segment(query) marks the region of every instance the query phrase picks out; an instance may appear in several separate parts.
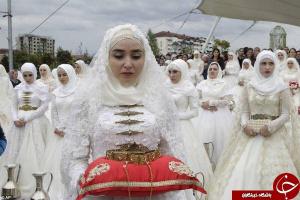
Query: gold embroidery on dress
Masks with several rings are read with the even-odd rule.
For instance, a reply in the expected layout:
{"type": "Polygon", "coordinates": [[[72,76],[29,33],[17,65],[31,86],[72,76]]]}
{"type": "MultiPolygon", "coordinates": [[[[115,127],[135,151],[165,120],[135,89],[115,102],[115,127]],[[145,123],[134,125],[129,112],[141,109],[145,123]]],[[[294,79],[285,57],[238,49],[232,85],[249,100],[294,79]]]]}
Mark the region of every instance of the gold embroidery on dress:
{"type": "Polygon", "coordinates": [[[105,163],[98,165],[90,171],[88,176],[86,180],[86,182],[88,182],[92,181],[95,177],[95,176],[102,175],[104,173],[109,171],[110,169],[110,165],[108,163],[105,163]]]}
{"type": "Polygon", "coordinates": [[[120,135],[126,135],[130,136],[139,134],[143,134],[144,133],[139,131],[127,130],[129,131],[125,131],[121,132],[115,134],[120,135]]]}
{"type": "Polygon", "coordinates": [[[118,107],[125,108],[129,108],[127,109],[131,108],[138,107],[143,107],[144,105],[135,104],[133,105],[121,105],[118,107]]]}
{"type": "Polygon", "coordinates": [[[169,162],[169,168],[171,171],[176,173],[180,175],[186,175],[190,177],[195,177],[193,172],[188,166],[181,162],[180,162],[173,161],[169,162]]]}
{"type": "Polygon", "coordinates": [[[130,111],[127,111],[123,112],[115,113],[115,115],[126,116],[133,116],[137,115],[144,114],[143,112],[130,111]]]}
{"type": "Polygon", "coordinates": [[[121,124],[130,125],[135,124],[142,123],[145,121],[133,120],[130,119],[126,120],[117,121],[114,123],[121,124]]]}

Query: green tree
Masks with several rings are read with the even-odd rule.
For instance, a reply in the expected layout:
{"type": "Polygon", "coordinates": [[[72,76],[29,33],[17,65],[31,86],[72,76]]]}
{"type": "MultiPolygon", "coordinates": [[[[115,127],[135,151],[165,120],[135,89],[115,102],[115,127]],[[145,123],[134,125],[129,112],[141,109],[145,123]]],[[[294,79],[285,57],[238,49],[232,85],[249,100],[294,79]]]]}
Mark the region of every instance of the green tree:
{"type": "Polygon", "coordinates": [[[59,47],[56,54],[56,65],[65,64],[71,64],[73,63],[73,59],[70,51],[66,50],[64,50],[60,47],[59,47]]]}
{"type": "Polygon", "coordinates": [[[213,48],[218,48],[220,47],[222,52],[227,51],[228,51],[230,46],[230,42],[229,42],[225,40],[223,40],[215,39],[214,42],[213,48]]]}
{"type": "Polygon", "coordinates": [[[152,29],[149,29],[147,34],[147,38],[149,42],[149,44],[152,50],[154,55],[157,56],[155,55],[159,55],[160,52],[159,51],[158,44],[157,46],[157,41],[155,37],[155,36],[151,30],[152,29]]]}
{"type": "Polygon", "coordinates": [[[7,71],[9,64],[9,59],[7,55],[6,55],[2,58],[1,63],[6,69],[7,71]]]}

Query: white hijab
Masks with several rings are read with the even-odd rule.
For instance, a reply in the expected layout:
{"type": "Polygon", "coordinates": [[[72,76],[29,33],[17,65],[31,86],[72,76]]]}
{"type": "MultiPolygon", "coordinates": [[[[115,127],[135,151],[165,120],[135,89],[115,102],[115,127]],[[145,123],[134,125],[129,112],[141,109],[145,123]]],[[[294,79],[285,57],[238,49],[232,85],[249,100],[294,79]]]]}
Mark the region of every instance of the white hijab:
{"type": "Polygon", "coordinates": [[[225,71],[229,71],[227,72],[235,74],[239,73],[240,69],[240,67],[237,57],[233,52],[229,52],[228,55],[230,55],[234,58],[232,60],[228,60],[225,67],[225,71]]]}
{"type": "Polygon", "coordinates": [[[222,78],[222,70],[220,66],[217,62],[213,62],[209,65],[208,69],[208,73],[212,65],[217,65],[219,70],[218,69],[218,74],[216,78],[214,79],[210,78],[208,74],[207,78],[208,79],[201,82],[197,85],[197,89],[201,90],[205,89],[207,92],[209,96],[216,97],[220,97],[225,95],[226,85],[225,81],[222,78]]]}
{"type": "Polygon", "coordinates": [[[78,74],[79,78],[81,76],[85,76],[88,72],[88,65],[82,60],[77,60],[75,63],[79,65],[81,69],[81,71],[79,75],[78,74]]]}
{"type": "Polygon", "coordinates": [[[189,76],[188,67],[187,63],[183,60],[182,59],[178,59],[173,61],[167,66],[167,72],[170,70],[177,70],[181,72],[181,78],[179,82],[175,84],[169,79],[166,81],[166,85],[169,90],[172,94],[182,94],[188,96],[193,96],[197,95],[196,89],[190,80],[189,76]]]}
{"type": "Polygon", "coordinates": [[[69,80],[67,84],[65,85],[64,85],[59,82],[59,87],[53,91],[53,94],[58,97],[64,97],[68,96],[72,94],[76,91],[77,87],[77,77],[76,73],[74,69],[71,65],[67,64],[62,64],[57,67],[57,74],[61,69],[63,70],[67,73],[69,80]]]}
{"type": "Polygon", "coordinates": [[[149,44],[147,39],[143,33],[135,26],[130,24],[126,24],[124,25],[120,25],[110,29],[106,33],[104,39],[99,50],[93,59],[90,66],[92,67],[92,69],[97,71],[100,76],[96,79],[101,79],[99,84],[101,85],[101,92],[100,96],[102,104],[107,106],[128,105],[141,104],[146,93],[154,90],[158,91],[157,87],[161,87],[162,82],[165,78],[163,75],[161,70],[156,61],[149,44]],[[119,81],[113,74],[109,65],[109,55],[112,48],[120,41],[126,39],[134,40],[139,43],[142,47],[145,53],[145,62],[142,70],[137,81],[136,85],[131,86],[127,87],[122,86],[119,81]],[[161,82],[158,80],[162,78],[161,82]]]}
{"type": "MultiPolygon", "coordinates": [[[[8,86],[10,83],[11,85],[9,76],[5,69],[5,68],[1,63],[0,65],[0,95],[7,95],[8,91],[5,90],[10,89],[12,88],[10,87],[9,89],[9,86],[8,86]]],[[[1,98],[2,100],[2,97],[1,98]]]]}
{"type": "Polygon", "coordinates": [[[298,72],[300,72],[300,69],[299,64],[295,58],[288,58],[286,61],[285,67],[284,68],[282,72],[282,73],[289,74],[294,74],[298,72]],[[292,63],[293,61],[293,67],[291,69],[289,68],[287,63],[291,61],[292,63]]]}
{"type": "Polygon", "coordinates": [[[254,65],[254,68],[255,74],[253,78],[249,83],[259,94],[264,95],[271,95],[279,92],[287,88],[287,87],[283,81],[279,76],[279,64],[278,60],[276,56],[273,52],[265,50],[264,50],[257,55],[256,61],[254,65]],[[260,73],[260,65],[263,60],[268,58],[273,61],[275,66],[273,74],[270,77],[266,78],[260,73]]]}
{"type": "Polygon", "coordinates": [[[288,57],[286,51],[282,50],[276,50],[275,55],[276,53],[276,58],[278,58],[278,56],[279,53],[283,54],[284,57],[283,60],[280,60],[278,59],[279,63],[279,71],[285,70],[284,69],[286,66],[287,62],[286,62],[288,57]]]}
{"type": "Polygon", "coordinates": [[[14,88],[17,90],[22,90],[36,92],[41,100],[44,101],[49,100],[49,95],[48,88],[49,87],[44,84],[37,81],[36,82],[37,75],[37,71],[35,65],[31,63],[24,63],[21,67],[21,71],[22,75],[24,72],[30,72],[33,74],[34,78],[34,79],[33,83],[29,84],[24,80],[25,81],[21,83],[14,88]]]}
{"type": "Polygon", "coordinates": [[[250,59],[247,58],[243,60],[242,64],[242,68],[239,73],[239,77],[242,78],[250,80],[254,75],[254,67],[253,67],[250,59]],[[248,69],[245,69],[244,67],[244,63],[248,63],[249,66],[248,69]]]}
{"type": "Polygon", "coordinates": [[[39,69],[43,68],[46,69],[47,73],[45,77],[42,77],[41,75],[41,80],[45,83],[52,81],[53,81],[53,78],[50,67],[46,64],[41,64],[43,65],[40,65],[39,69]]]}

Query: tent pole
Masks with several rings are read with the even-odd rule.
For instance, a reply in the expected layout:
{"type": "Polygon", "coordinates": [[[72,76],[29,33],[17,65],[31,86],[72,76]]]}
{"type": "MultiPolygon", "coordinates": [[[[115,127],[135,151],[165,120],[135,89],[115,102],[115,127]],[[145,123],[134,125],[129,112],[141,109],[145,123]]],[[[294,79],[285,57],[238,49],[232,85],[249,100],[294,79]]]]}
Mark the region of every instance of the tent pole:
{"type": "Polygon", "coordinates": [[[211,38],[212,37],[217,26],[221,18],[220,16],[217,16],[213,25],[207,38],[203,47],[202,48],[202,52],[204,53],[207,47],[209,42],[210,42],[211,38]]]}

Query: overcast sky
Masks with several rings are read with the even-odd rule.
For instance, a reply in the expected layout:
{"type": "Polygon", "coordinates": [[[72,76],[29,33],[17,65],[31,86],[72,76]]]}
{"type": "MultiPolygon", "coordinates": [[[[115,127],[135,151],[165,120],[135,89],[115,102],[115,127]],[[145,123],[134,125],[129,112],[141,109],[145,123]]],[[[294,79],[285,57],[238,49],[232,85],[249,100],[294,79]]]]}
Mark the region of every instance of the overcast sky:
{"type": "MultiPolygon", "coordinates": [[[[77,54],[81,41],[84,50],[86,48],[90,54],[96,52],[107,29],[116,25],[126,23],[132,23],[137,25],[146,32],[150,28],[155,32],[167,30],[193,36],[207,36],[215,18],[214,16],[207,16],[200,13],[196,14],[191,14],[184,26],[179,30],[186,16],[183,16],[171,21],[169,19],[195,8],[200,1],[198,0],[98,0],[70,0],[68,4],[59,11],[36,31],[35,30],[34,34],[50,36],[56,40],[56,48],[60,46],[77,54]]],[[[241,37],[236,39],[237,36],[253,23],[251,21],[247,21],[228,19],[221,19],[215,33],[215,38],[225,39],[231,42],[232,49],[234,50],[242,46],[258,46],[263,48],[269,46],[269,31],[279,23],[259,22],[249,31],[241,37]]],[[[15,44],[15,37],[19,34],[27,33],[37,26],[41,21],[62,4],[66,0],[12,0],[13,22],[13,36],[15,44]]],[[[279,24],[283,26],[287,33],[287,46],[300,49],[300,27],[282,24],[279,24]]],[[[7,48],[7,18],[0,17],[0,48],[7,48]]],[[[6,0],[0,0],[0,11],[6,11],[6,0]]]]}

